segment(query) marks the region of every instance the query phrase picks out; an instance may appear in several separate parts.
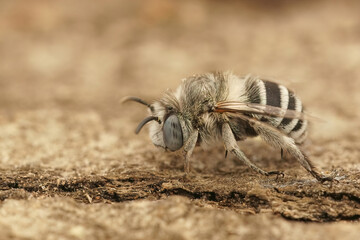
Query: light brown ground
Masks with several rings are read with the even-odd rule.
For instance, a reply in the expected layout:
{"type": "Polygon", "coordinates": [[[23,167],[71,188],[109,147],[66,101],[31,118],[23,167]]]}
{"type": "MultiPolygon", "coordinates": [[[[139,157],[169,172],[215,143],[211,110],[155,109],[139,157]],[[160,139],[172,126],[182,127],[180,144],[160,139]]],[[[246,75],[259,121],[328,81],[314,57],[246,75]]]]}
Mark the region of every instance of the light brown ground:
{"type": "Polygon", "coordinates": [[[60,239],[94,239],[98,238],[117,239],[240,239],[358,239],[360,235],[360,112],[360,18],[358,1],[303,1],[291,4],[287,1],[167,1],[163,0],[135,1],[33,1],[29,3],[13,0],[0,2],[0,239],[60,239]],[[336,173],[339,180],[331,185],[318,183],[292,159],[280,160],[280,154],[256,139],[239,143],[242,150],[264,169],[285,171],[285,177],[278,180],[257,175],[231,158],[224,160],[222,144],[207,150],[195,149],[192,165],[193,171],[188,182],[183,180],[182,159],[177,155],[161,152],[152,145],[145,131],[137,137],[132,131],[146,115],[144,107],[136,104],[121,106],[118,101],[125,95],[137,95],[149,100],[159,97],[166,88],[175,88],[183,77],[196,73],[228,69],[240,74],[250,73],[272,78],[296,91],[311,113],[322,118],[326,122],[313,122],[306,150],[315,164],[325,173],[336,173]]]}

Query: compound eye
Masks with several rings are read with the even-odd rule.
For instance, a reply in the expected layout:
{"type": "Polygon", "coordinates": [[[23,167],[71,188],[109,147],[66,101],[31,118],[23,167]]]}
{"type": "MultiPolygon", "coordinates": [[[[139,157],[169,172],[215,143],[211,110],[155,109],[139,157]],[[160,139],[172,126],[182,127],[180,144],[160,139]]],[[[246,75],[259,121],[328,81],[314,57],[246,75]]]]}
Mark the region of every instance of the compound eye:
{"type": "Polygon", "coordinates": [[[163,127],[163,134],[164,142],[167,148],[172,151],[175,151],[179,149],[183,146],[183,137],[182,130],[178,117],[175,115],[170,115],[165,121],[163,127]]]}

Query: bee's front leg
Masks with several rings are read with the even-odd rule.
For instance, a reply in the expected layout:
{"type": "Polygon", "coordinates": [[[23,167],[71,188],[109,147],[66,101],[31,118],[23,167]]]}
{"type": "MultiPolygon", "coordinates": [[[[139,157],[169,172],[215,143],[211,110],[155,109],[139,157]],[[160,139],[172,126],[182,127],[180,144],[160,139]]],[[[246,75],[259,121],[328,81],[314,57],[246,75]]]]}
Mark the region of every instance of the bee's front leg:
{"type": "Polygon", "coordinates": [[[198,137],[198,130],[195,130],[195,131],[191,133],[188,139],[185,143],[183,148],[185,160],[184,167],[185,174],[188,174],[190,171],[190,158],[194,148],[195,148],[198,137]]]}

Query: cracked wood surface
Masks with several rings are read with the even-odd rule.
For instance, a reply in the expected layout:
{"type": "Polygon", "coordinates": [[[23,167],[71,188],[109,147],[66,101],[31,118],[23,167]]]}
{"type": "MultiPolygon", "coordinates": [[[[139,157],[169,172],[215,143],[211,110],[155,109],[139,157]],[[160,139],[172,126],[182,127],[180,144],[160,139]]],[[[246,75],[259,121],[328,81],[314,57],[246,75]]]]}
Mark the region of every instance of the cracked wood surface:
{"type": "Polygon", "coordinates": [[[116,169],[110,174],[99,176],[84,176],[74,177],[64,180],[59,179],[60,172],[30,169],[14,171],[2,171],[1,176],[7,176],[0,179],[0,201],[8,198],[27,199],[31,196],[37,198],[55,196],[69,197],[84,203],[104,203],[123,202],[142,199],[150,199],[154,200],[165,199],[170,196],[182,196],[195,201],[205,202],[217,208],[233,210],[239,212],[260,213],[266,211],[270,211],[287,219],[295,220],[321,222],[344,220],[358,220],[360,216],[360,192],[359,187],[360,175],[353,173],[347,180],[326,185],[319,183],[314,180],[293,180],[291,176],[274,181],[273,179],[247,179],[247,177],[237,180],[233,174],[229,175],[216,176],[197,174],[184,179],[182,173],[169,170],[165,172],[132,170],[126,169],[116,169]]]}

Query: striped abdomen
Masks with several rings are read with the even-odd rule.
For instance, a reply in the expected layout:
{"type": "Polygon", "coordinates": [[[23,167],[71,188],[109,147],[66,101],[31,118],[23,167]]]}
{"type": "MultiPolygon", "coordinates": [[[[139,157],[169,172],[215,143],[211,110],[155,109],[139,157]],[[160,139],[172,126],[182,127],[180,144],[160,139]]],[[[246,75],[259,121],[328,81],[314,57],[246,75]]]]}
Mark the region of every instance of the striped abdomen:
{"type": "MultiPolygon", "coordinates": [[[[285,87],[279,84],[269,81],[257,79],[248,79],[246,85],[248,96],[249,101],[253,103],[258,103],[264,105],[268,105],[281,108],[283,109],[294,110],[299,112],[303,112],[303,108],[301,100],[295,96],[293,92],[289,90],[285,87]]],[[[295,140],[296,143],[302,143],[305,139],[307,135],[307,120],[292,119],[279,117],[269,117],[257,116],[262,121],[267,122],[295,140]]]]}

